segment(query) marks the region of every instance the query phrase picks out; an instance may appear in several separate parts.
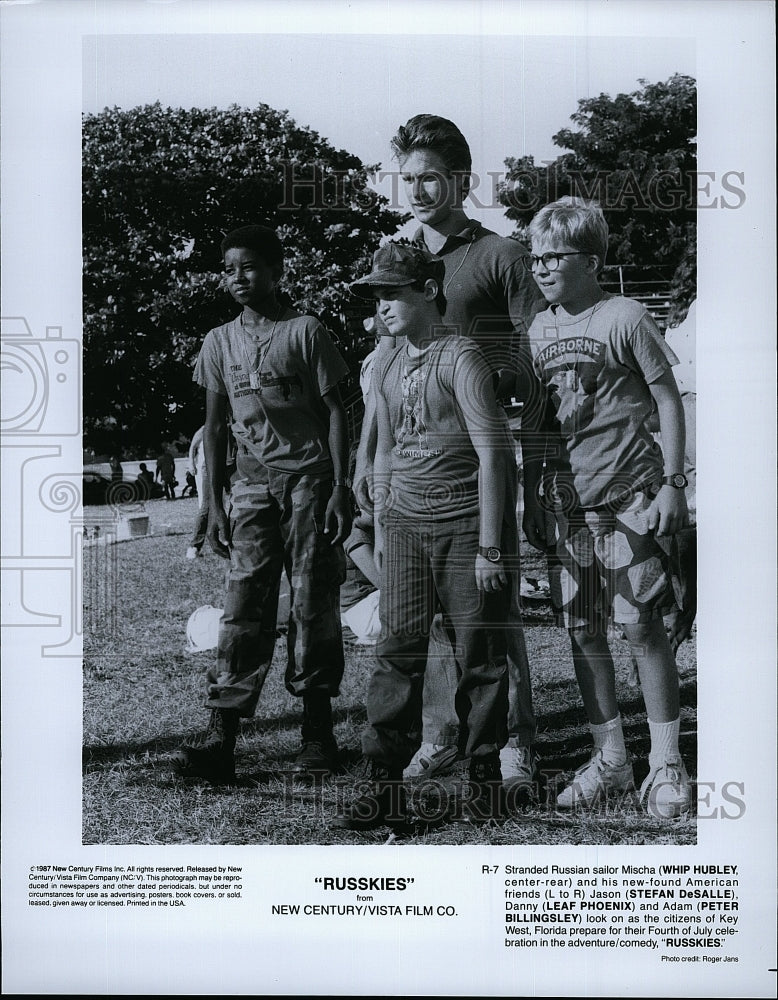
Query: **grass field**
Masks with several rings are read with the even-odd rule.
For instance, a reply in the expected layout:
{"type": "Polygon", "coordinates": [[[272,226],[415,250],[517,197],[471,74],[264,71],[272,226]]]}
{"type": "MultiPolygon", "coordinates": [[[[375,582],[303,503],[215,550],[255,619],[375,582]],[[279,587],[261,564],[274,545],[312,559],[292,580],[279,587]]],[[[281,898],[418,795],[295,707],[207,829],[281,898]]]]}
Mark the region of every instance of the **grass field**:
{"type": "MultiPolygon", "coordinates": [[[[184,653],[186,623],[193,610],[206,604],[222,607],[225,563],[209,552],[199,559],[187,562],[185,552],[197,500],[146,503],[154,534],[130,542],[87,546],[84,562],[84,661],[83,842],[89,844],[382,844],[390,834],[386,827],[364,834],[330,828],[330,821],[361,775],[359,737],[365,718],[365,692],[373,655],[371,648],[348,646],[341,696],[334,702],[335,732],[343,757],[343,774],[316,784],[299,783],[286,773],[299,745],[300,702],[283,687],[284,639],[279,638],[274,662],[254,720],[244,720],[237,750],[238,784],[225,789],[183,780],[171,770],[169,758],[184,736],[204,727],[208,715],[202,706],[204,674],[213,652],[184,653]]],[[[540,804],[499,825],[473,827],[451,820],[447,805],[455,811],[462,783],[455,778],[412,787],[409,794],[420,818],[398,842],[413,844],[695,844],[695,817],[669,823],[652,820],[630,799],[585,815],[566,816],[554,810],[542,789],[540,804]]],[[[535,601],[525,607],[525,630],[531,665],[543,771],[549,776],[573,770],[588,757],[589,737],[572,667],[566,634],[553,624],[548,603],[535,601]]],[[[647,771],[648,732],[641,694],[631,681],[632,672],[626,642],[614,637],[618,691],[627,742],[633,755],[638,786],[647,771]]],[[[681,693],[681,749],[692,777],[696,775],[696,639],[695,635],[678,652],[681,693]]],[[[522,569],[525,576],[546,576],[542,559],[527,548],[522,569]]],[[[106,514],[101,508],[85,508],[86,526],[106,514]]]]}

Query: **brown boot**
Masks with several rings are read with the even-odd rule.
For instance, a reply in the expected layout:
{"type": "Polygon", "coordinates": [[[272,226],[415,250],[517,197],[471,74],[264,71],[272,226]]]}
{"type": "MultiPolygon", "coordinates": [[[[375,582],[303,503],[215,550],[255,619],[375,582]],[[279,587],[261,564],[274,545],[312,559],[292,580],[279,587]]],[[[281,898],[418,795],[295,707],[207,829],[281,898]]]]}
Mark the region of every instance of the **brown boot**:
{"type": "Polygon", "coordinates": [[[374,759],[369,760],[368,780],[359,789],[352,802],[332,822],[333,827],[360,831],[373,829],[380,826],[399,827],[405,825],[408,821],[406,800],[402,777],[402,767],[394,768],[374,759]]]}
{"type": "Polygon", "coordinates": [[[292,767],[293,772],[299,775],[321,776],[336,772],[339,766],[337,745],[333,733],[330,694],[319,690],[311,690],[303,694],[302,744],[292,767]]]}
{"type": "Polygon", "coordinates": [[[234,750],[240,721],[239,711],[232,709],[212,709],[208,727],[203,735],[190,741],[186,741],[175,754],[174,760],[181,776],[207,779],[216,785],[235,782],[234,750]]]}

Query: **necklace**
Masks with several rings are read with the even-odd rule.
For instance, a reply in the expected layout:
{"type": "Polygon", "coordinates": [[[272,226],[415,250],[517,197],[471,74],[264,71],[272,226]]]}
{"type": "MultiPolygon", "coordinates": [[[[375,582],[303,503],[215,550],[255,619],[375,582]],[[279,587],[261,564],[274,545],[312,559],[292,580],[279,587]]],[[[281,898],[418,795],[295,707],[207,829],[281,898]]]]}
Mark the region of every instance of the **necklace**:
{"type": "Polygon", "coordinates": [[[443,293],[445,295],[453,279],[464,264],[470,249],[473,244],[471,240],[467,245],[462,259],[459,264],[448,279],[443,286],[443,293]]]}
{"type": "Polygon", "coordinates": [[[260,356],[258,366],[254,369],[251,368],[248,352],[246,346],[246,340],[249,336],[245,328],[244,314],[242,312],[240,318],[241,326],[244,331],[243,348],[249,379],[250,388],[261,395],[261,372],[270,347],[277,324],[284,310],[281,305],[273,323],[269,337],[263,351],[260,347],[260,356]]]}
{"type": "MultiPolygon", "coordinates": [[[[581,358],[578,348],[576,346],[574,368],[566,370],[564,374],[565,380],[565,387],[573,391],[577,391],[580,384],[579,366],[581,358]]],[[[595,313],[604,299],[600,299],[594,305],[590,314],[583,334],[580,338],[576,337],[575,340],[581,342],[586,338],[590,324],[595,313]]],[[[558,317],[555,310],[554,314],[555,326],[555,336],[558,349],[560,344],[559,337],[558,317]]]]}

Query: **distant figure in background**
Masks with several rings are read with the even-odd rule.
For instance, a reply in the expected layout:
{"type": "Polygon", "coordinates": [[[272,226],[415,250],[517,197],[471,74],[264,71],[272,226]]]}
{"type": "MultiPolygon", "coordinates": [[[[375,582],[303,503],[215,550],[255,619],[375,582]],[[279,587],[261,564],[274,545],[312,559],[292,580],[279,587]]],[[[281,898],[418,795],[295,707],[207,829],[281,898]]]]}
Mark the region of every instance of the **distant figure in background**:
{"type": "Polygon", "coordinates": [[[153,494],[154,480],[153,474],[148,469],[146,463],[140,463],[138,476],[136,482],[139,487],[140,496],[144,499],[151,499],[153,494]]]}
{"type": "Polygon", "coordinates": [[[148,485],[149,491],[154,482],[154,476],[147,467],[146,463],[141,462],[139,468],[138,480],[148,485]]]}
{"type": "Polygon", "coordinates": [[[182,491],[181,497],[184,498],[188,495],[192,497],[198,497],[198,492],[195,477],[190,470],[186,470],[185,476],[186,484],[182,491]]]}
{"type": "Polygon", "coordinates": [[[196,432],[191,441],[189,452],[189,465],[188,476],[193,474],[196,486],[196,493],[199,504],[192,536],[186,554],[186,559],[193,560],[202,554],[202,548],[206,538],[209,512],[209,498],[206,480],[205,453],[203,442],[205,428],[203,424],[196,432]]]}
{"type": "Polygon", "coordinates": [[[123,480],[123,469],[120,463],[120,459],[117,455],[113,455],[110,459],[111,479],[111,483],[120,482],[123,480]]]}
{"type": "Polygon", "coordinates": [[[175,463],[173,458],[169,452],[163,448],[157,459],[155,479],[162,482],[166,500],[175,500],[175,487],[176,483],[175,476],[175,463]]]}

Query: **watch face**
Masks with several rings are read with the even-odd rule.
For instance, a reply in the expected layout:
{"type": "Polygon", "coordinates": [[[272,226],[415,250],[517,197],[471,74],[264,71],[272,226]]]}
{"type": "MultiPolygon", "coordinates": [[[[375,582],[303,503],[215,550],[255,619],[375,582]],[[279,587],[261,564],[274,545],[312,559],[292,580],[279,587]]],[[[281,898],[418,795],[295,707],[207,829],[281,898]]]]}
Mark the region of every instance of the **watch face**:
{"type": "Polygon", "coordinates": [[[486,552],[486,557],[489,561],[494,562],[499,562],[501,558],[501,553],[499,549],[495,547],[489,547],[486,552]]]}
{"type": "Polygon", "coordinates": [[[678,488],[682,488],[686,487],[688,481],[685,475],[679,473],[672,476],[672,481],[674,486],[678,488]]]}

